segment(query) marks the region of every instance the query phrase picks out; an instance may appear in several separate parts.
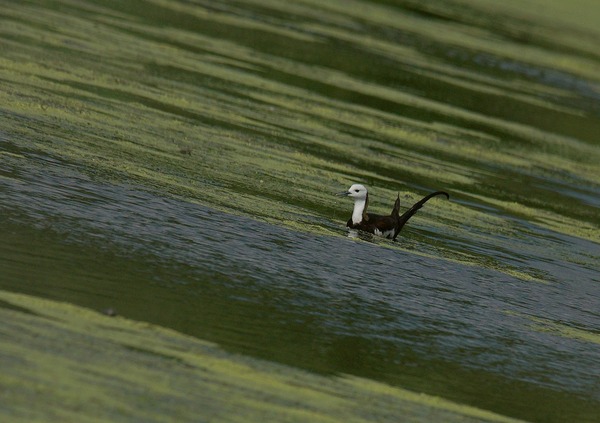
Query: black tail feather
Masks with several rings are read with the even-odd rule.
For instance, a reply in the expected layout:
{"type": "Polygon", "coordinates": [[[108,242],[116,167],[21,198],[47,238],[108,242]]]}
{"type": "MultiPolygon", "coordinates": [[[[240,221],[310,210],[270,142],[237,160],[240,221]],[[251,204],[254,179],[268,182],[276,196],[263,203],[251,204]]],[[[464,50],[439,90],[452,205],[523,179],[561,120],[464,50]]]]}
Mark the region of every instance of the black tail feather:
{"type": "Polygon", "coordinates": [[[400,207],[400,202],[399,193],[398,196],[396,200],[395,201],[394,207],[391,213],[391,216],[395,218],[397,218],[399,217],[400,207]]]}
{"type": "Polygon", "coordinates": [[[410,218],[430,199],[435,196],[440,195],[445,195],[449,200],[449,194],[443,191],[438,191],[428,195],[416,203],[408,210],[401,216],[399,216],[399,210],[397,212],[397,208],[399,209],[399,198],[397,199],[395,204],[393,213],[396,212],[394,215],[398,217],[398,223],[393,237],[394,241],[403,227],[410,218]]]}

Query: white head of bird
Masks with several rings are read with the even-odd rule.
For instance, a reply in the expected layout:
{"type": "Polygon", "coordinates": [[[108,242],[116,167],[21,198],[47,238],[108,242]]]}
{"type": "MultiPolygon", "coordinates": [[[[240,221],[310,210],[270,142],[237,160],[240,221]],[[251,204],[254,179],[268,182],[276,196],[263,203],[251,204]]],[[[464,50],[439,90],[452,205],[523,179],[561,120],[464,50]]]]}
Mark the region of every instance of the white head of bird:
{"type": "Polygon", "coordinates": [[[365,200],[368,194],[366,187],[360,184],[354,184],[347,190],[349,191],[342,193],[345,195],[355,198],[355,200],[365,200]]]}
{"type": "Polygon", "coordinates": [[[368,203],[368,192],[365,186],[358,184],[353,184],[348,190],[338,194],[344,196],[348,196],[354,198],[355,203],[352,215],[352,221],[356,224],[360,223],[363,219],[363,213],[368,203]]]}

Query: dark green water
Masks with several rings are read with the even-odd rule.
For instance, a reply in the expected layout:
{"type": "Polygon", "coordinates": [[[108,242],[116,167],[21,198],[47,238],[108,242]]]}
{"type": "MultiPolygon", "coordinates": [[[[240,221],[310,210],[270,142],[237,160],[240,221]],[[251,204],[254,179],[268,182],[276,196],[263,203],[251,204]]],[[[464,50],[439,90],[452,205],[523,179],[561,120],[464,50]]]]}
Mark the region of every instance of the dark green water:
{"type": "Polygon", "coordinates": [[[596,50],[600,33],[573,9],[551,3],[538,15],[534,1],[516,9],[485,2],[439,2],[427,5],[410,2],[184,2],[160,1],[4,2],[0,14],[0,232],[0,288],[97,309],[111,307],[130,319],[150,322],[216,343],[227,350],[327,375],[351,374],[529,421],[596,421],[600,411],[600,143],[600,56],[596,50]],[[388,212],[398,191],[404,209],[429,191],[445,189],[452,198],[431,200],[410,222],[396,242],[348,239],[344,226],[352,205],[332,195],[356,181],[370,186],[373,211],[388,212]]]}

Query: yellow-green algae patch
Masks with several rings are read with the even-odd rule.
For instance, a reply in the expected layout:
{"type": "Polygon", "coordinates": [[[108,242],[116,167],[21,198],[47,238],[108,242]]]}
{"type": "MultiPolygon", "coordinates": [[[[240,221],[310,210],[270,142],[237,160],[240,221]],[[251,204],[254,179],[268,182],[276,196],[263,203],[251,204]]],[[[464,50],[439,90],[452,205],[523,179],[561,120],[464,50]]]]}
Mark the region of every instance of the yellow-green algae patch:
{"type": "Polygon", "coordinates": [[[296,369],[225,352],[214,344],[178,333],[172,330],[119,317],[112,318],[97,312],[71,305],[0,290],[0,316],[3,322],[0,349],[3,370],[0,374],[0,415],[3,422],[69,421],[87,422],[102,421],[150,421],[154,422],[189,421],[367,422],[376,421],[512,422],[516,420],[472,407],[458,404],[436,397],[415,393],[369,380],[347,376],[321,376],[296,369]]]}
{"type": "Polygon", "coordinates": [[[590,224],[586,224],[575,219],[570,218],[566,216],[560,216],[542,209],[535,209],[516,202],[511,202],[494,199],[493,198],[469,194],[469,196],[476,198],[483,203],[487,203],[492,204],[514,215],[520,215],[539,223],[543,226],[559,233],[565,233],[595,242],[600,242],[600,232],[597,226],[590,224]]]}
{"type": "Polygon", "coordinates": [[[575,339],[593,343],[600,344],[600,334],[590,331],[569,326],[565,324],[552,321],[548,319],[536,317],[512,311],[505,311],[506,314],[521,317],[532,322],[530,328],[538,332],[550,333],[564,338],[575,339]]]}

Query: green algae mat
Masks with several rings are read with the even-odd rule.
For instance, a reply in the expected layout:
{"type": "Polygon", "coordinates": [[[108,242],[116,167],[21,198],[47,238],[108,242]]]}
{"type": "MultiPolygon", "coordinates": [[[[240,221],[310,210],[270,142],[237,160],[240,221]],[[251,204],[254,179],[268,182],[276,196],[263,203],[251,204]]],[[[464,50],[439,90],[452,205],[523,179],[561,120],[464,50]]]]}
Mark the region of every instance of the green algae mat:
{"type": "Polygon", "coordinates": [[[4,364],[0,379],[0,419],[4,422],[58,421],[63,422],[117,422],[124,421],[169,422],[203,421],[218,422],[375,422],[380,421],[509,422],[517,421],[492,413],[423,394],[418,394],[365,379],[347,376],[320,376],[288,367],[225,352],[216,345],[161,327],[117,317],[112,317],[87,309],[25,295],[0,291],[0,316],[3,323],[0,332],[0,355],[4,364]]]}

